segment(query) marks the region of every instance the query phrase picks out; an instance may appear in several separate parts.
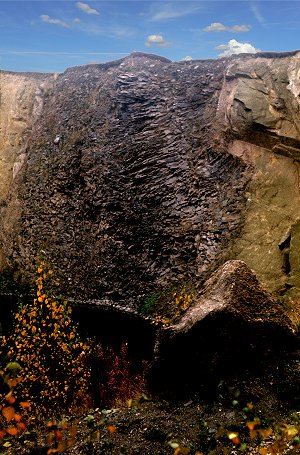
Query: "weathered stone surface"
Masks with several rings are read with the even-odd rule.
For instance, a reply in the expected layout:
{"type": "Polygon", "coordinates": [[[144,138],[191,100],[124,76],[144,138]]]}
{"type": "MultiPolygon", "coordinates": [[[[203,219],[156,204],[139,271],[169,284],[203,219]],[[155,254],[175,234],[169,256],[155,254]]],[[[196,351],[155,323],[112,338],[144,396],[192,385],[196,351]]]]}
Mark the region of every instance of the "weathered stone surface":
{"type": "Polygon", "coordinates": [[[1,202],[5,199],[13,177],[13,166],[17,167],[17,163],[23,159],[17,159],[22,153],[22,148],[26,142],[32,125],[41,113],[45,91],[54,75],[30,73],[9,73],[0,71],[0,98],[1,102],[0,129],[0,198],[1,202]]]}
{"type": "Polygon", "coordinates": [[[234,59],[226,69],[226,80],[220,96],[220,115],[223,119],[223,123],[240,139],[247,137],[247,141],[260,146],[277,147],[277,153],[280,153],[280,145],[291,146],[299,149],[299,102],[298,97],[300,89],[299,84],[300,54],[296,52],[293,56],[289,54],[282,58],[266,58],[263,54],[253,58],[242,58],[234,59]]]}
{"type": "MultiPolygon", "coordinates": [[[[219,99],[219,109],[217,114],[216,139],[232,154],[239,157],[245,162],[253,166],[253,173],[245,194],[247,200],[243,227],[232,248],[231,253],[227,258],[243,259],[258,275],[261,282],[270,292],[282,295],[290,291],[291,286],[297,287],[291,278],[296,272],[285,268],[285,256],[278,247],[282,236],[298,221],[300,206],[299,180],[300,176],[299,161],[300,140],[299,127],[299,84],[300,54],[296,52],[292,54],[261,54],[252,58],[238,58],[231,61],[226,70],[226,76],[219,99]],[[225,134],[218,134],[223,130],[225,134]]],[[[292,241],[291,251],[295,247],[292,241]]],[[[299,292],[295,289],[294,296],[299,292]]]]}
{"type": "MultiPolygon", "coordinates": [[[[298,289],[292,277],[298,273],[285,267],[286,257],[278,247],[281,238],[297,221],[300,212],[299,171],[299,92],[300,53],[266,54],[208,61],[173,63],[163,58],[142,54],[134,54],[121,60],[107,64],[73,68],[58,76],[52,81],[48,88],[39,93],[39,123],[28,123],[25,136],[28,140],[13,157],[7,179],[11,189],[1,209],[1,242],[7,263],[31,275],[37,252],[43,249],[58,271],[66,278],[66,291],[83,300],[87,298],[119,300],[130,299],[133,304],[159,287],[171,285],[176,280],[195,280],[200,286],[225,258],[243,259],[256,272],[264,286],[271,292],[283,293],[292,286],[298,289]],[[13,163],[16,176],[11,184],[13,163]]],[[[7,94],[12,80],[22,91],[28,114],[33,110],[35,91],[28,88],[25,76],[1,73],[1,91],[7,94]]],[[[13,137],[19,126],[11,121],[1,132],[1,137],[13,137]]],[[[11,105],[2,103],[2,118],[7,118],[11,105]]]]}
{"type": "Polygon", "coordinates": [[[299,217],[300,205],[299,181],[300,171],[299,163],[289,158],[273,154],[271,150],[251,144],[244,141],[235,140],[230,146],[230,151],[252,165],[254,169],[254,173],[245,193],[246,205],[244,225],[232,248],[231,253],[228,257],[244,260],[250,268],[254,269],[263,285],[269,292],[282,294],[286,292],[288,286],[290,274],[294,272],[285,267],[285,256],[279,246],[284,235],[288,232],[299,217]]]}
{"type": "Polygon", "coordinates": [[[143,296],[163,285],[169,285],[178,280],[196,277],[200,283],[207,276],[213,264],[222,257],[223,251],[239,230],[244,203],[243,192],[249,178],[248,167],[240,159],[223,152],[215,151],[210,140],[210,118],[217,108],[218,94],[222,86],[225,61],[210,61],[199,64],[177,64],[152,56],[134,55],[110,65],[96,65],[71,69],[59,76],[51,94],[45,101],[42,116],[34,128],[26,150],[25,164],[16,176],[7,205],[2,211],[2,240],[8,260],[23,270],[32,270],[38,250],[42,249],[66,279],[67,292],[83,300],[89,298],[118,300],[131,299],[133,305],[143,296]]]}
{"type": "MultiPolygon", "coordinates": [[[[0,208],[4,204],[10,186],[14,176],[18,171],[24,161],[25,156],[23,150],[30,132],[31,127],[41,113],[45,92],[50,85],[55,76],[48,74],[24,73],[13,73],[0,71],[0,208]]],[[[6,263],[5,257],[0,246],[0,269],[4,267],[6,263]]]]}
{"type": "Polygon", "coordinates": [[[156,357],[149,371],[149,383],[152,388],[159,391],[180,391],[185,392],[193,387],[198,389],[210,382],[214,384],[229,373],[233,374],[236,368],[251,368],[252,364],[259,361],[266,355],[271,355],[272,351],[279,355],[281,349],[296,341],[296,328],[286,316],[283,310],[260,285],[255,275],[244,262],[236,260],[227,262],[215,272],[209,280],[205,283],[202,296],[186,313],[178,323],[166,329],[162,330],[156,346],[156,357]]]}

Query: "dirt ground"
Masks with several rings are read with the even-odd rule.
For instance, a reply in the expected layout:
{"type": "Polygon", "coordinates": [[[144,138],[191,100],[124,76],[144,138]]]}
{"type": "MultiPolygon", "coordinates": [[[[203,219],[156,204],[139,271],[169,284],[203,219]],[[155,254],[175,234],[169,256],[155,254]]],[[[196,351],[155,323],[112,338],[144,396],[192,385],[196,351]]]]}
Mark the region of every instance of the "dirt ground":
{"type": "Polygon", "coordinates": [[[216,390],[211,391],[207,394],[187,396],[180,400],[144,395],[110,409],[99,409],[91,410],[78,419],[70,421],[61,432],[62,441],[50,444],[45,432],[41,431],[35,443],[32,433],[25,433],[19,440],[10,440],[11,447],[2,447],[0,454],[17,455],[39,455],[63,452],[67,455],[180,455],[259,454],[263,455],[284,454],[295,455],[300,453],[300,395],[299,391],[300,351],[281,357],[276,365],[265,365],[265,375],[263,369],[257,373],[246,371],[237,377],[221,381],[216,390]]]}

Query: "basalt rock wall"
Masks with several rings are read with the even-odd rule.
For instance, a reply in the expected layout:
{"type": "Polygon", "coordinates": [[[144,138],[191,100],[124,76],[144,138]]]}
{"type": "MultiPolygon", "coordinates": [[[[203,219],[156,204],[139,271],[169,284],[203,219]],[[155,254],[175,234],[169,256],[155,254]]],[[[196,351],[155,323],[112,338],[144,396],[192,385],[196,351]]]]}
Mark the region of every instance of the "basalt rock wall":
{"type": "MultiPolygon", "coordinates": [[[[277,292],[297,275],[291,253],[299,211],[298,125],[299,107],[298,85],[300,66],[300,54],[294,53],[282,56],[241,56],[230,59],[174,63],[156,56],[136,54],[108,64],[72,68],[61,74],[48,86],[38,118],[30,126],[30,132],[22,140],[14,159],[18,165],[1,213],[1,241],[7,263],[31,275],[36,257],[41,249],[64,278],[67,292],[81,299],[107,299],[135,303],[161,286],[169,286],[175,282],[191,280],[200,285],[218,265],[228,258],[243,259],[255,271],[268,289],[277,292]]],[[[7,73],[3,73],[1,90],[5,90],[7,73]]],[[[31,103],[35,95],[27,93],[31,103]]],[[[288,286],[297,287],[295,281],[288,286]]]]}

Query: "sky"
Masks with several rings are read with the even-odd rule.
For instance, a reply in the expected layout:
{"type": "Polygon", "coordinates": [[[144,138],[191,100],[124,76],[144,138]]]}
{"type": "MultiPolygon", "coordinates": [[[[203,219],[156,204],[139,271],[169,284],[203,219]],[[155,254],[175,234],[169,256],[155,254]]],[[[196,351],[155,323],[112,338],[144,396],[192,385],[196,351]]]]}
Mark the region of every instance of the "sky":
{"type": "Polygon", "coordinates": [[[233,1],[221,0],[197,1],[181,0],[173,1],[147,0],[143,1],[133,0],[106,1],[40,0],[0,0],[0,69],[14,71],[62,72],[69,67],[93,63],[100,63],[120,59],[134,51],[156,54],[167,58],[173,61],[217,58],[243,52],[254,52],[265,51],[282,52],[300,49],[300,0],[289,1],[259,0],[239,0],[233,1]]]}

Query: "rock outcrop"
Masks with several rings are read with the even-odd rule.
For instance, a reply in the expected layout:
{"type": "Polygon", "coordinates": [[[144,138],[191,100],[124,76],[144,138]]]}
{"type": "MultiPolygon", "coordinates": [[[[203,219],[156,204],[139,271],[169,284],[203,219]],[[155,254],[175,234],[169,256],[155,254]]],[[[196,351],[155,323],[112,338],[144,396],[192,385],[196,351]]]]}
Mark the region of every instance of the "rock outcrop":
{"type": "MultiPolygon", "coordinates": [[[[219,101],[217,135],[230,154],[241,157],[243,161],[252,165],[254,171],[245,195],[247,199],[244,223],[244,227],[232,250],[232,258],[242,259],[255,270],[263,284],[272,292],[284,293],[293,286],[293,294],[299,294],[300,281],[296,278],[299,274],[299,267],[293,259],[287,268],[284,263],[288,256],[283,254],[280,245],[287,233],[293,231],[292,237],[297,236],[296,232],[298,224],[300,206],[299,189],[299,162],[300,136],[299,132],[300,54],[296,52],[288,54],[270,54],[234,59],[228,66],[224,75],[225,79],[219,101]],[[218,134],[222,129],[226,131],[225,135],[218,134]]],[[[290,251],[291,257],[298,254],[290,240],[290,251]]]]}
{"type": "Polygon", "coordinates": [[[67,292],[82,298],[122,300],[131,298],[133,303],[141,296],[162,285],[169,285],[174,281],[196,277],[201,281],[220,258],[230,241],[239,231],[244,205],[244,191],[249,178],[246,165],[240,159],[214,149],[210,139],[210,131],[223,81],[225,61],[213,61],[190,65],[172,63],[164,59],[141,55],[134,55],[110,65],[96,65],[68,70],[58,78],[53,89],[45,100],[42,115],[35,125],[26,149],[27,159],[15,180],[6,207],[2,212],[3,226],[2,240],[9,263],[17,263],[22,270],[30,270],[38,252],[41,248],[67,280],[67,292]]]}
{"type": "MultiPolygon", "coordinates": [[[[25,73],[13,73],[0,71],[0,110],[1,108],[0,120],[0,206],[5,205],[8,192],[14,176],[22,165],[25,158],[23,149],[30,134],[32,125],[42,112],[43,102],[46,90],[55,76],[47,74],[25,73]]],[[[0,268],[4,267],[6,262],[0,246],[0,268]]]]}
{"type": "MultiPolygon", "coordinates": [[[[85,301],[91,298],[131,302],[132,306],[158,287],[170,285],[179,280],[193,280],[201,286],[214,270],[227,259],[242,259],[253,269],[268,290],[275,293],[293,292],[293,297],[298,295],[300,270],[296,257],[300,207],[299,186],[299,91],[300,53],[238,56],[227,59],[173,63],[164,58],[142,54],[133,54],[121,60],[106,64],[72,68],[57,77],[1,73],[1,91],[7,93],[12,79],[17,81],[26,100],[27,112],[36,112],[24,126],[15,153],[5,138],[8,133],[2,128],[0,141],[5,141],[11,162],[6,182],[11,180],[13,162],[16,172],[1,211],[1,243],[8,265],[32,275],[36,256],[42,249],[65,280],[66,292],[85,301]],[[35,105],[37,87],[51,79],[46,88],[35,105]],[[26,85],[28,80],[35,80],[30,89],[26,85]]],[[[2,115],[7,118],[10,106],[2,101],[2,115]]],[[[16,125],[10,122],[8,130],[10,137],[14,137],[16,125]]],[[[17,96],[12,103],[19,105],[17,96]]]]}
{"type": "Polygon", "coordinates": [[[225,80],[218,104],[226,111],[226,122],[232,134],[241,139],[245,138],[250,143],[271,148],[274,153],[298,159],[299,139],[299,108],[298,97],[300,93],[299,73],[300,69],[299,54],[283,55],[279,58],[271,58],[262,54],[257,57],[236,59],[226,67],[225,80]]]}
{"type": "Polygon", "coordinates": [[[205,283],[202,295],[185,314],[179,322],[161,331],[156,346],[156,356],[149,371],[149,385],[156,391],[179,391],[185,393],[193,388],[198,390],[203,384],[209,383],[214,386],[228,374],[232,375],[238,369],[252,368],[267,356],[274,355],[280,355],[281,351],[296,341],[295,335],[295,329],[281,307],[261,287],[255,275],[244,262],[236,260],[227,262],[213,274],[211,278],[205,283]]]}

